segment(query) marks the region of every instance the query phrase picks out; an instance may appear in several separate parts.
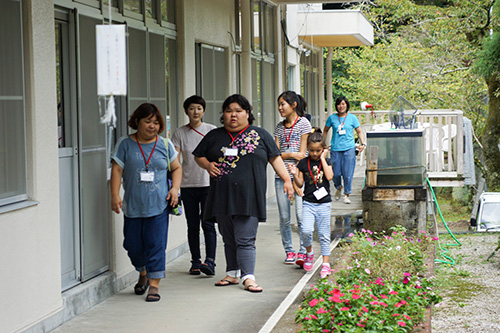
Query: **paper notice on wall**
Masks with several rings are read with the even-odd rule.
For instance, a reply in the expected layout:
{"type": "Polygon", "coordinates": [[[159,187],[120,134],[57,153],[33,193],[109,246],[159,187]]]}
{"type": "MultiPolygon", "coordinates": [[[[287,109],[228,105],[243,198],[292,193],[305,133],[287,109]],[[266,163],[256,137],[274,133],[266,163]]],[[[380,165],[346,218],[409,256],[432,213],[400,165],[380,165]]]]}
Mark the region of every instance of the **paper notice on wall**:
{"type": "Polygon", "coordinates": [[[98,95],[102,96],[111,95],[127,95],[126,44],[125,25],[96,25],[96,46],[97,68],[97,75],[98,95]]]}

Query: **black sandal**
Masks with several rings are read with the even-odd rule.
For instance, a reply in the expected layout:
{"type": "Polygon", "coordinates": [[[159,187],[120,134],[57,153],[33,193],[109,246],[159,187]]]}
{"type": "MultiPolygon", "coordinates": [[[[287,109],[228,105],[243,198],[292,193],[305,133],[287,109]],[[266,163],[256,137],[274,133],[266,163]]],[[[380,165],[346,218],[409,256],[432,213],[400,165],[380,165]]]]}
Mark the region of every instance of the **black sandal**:
{"type": "Polygon", "coordinates": [[[159,297],[161,296],[157,293],[153,294],[148,294],[146,298],[146,302],[155,302],[159,301],[161,297],[159,297]]]}
{"type": "Polygon", "coordinates": [[[197,262],[192,262],[191,268],[189,270],[189,274],[192,275],[200,275],[201,273],[200,267],[201,263],[197,262]]]}
{"type": "Polygon", "coordinates": [[[144,285],[137,283],[134,287],[134,291],[136,295],[143,295],[146,291],[148,288],[149,284],[149,280],[147,280],[146,285],[144,285]]]}

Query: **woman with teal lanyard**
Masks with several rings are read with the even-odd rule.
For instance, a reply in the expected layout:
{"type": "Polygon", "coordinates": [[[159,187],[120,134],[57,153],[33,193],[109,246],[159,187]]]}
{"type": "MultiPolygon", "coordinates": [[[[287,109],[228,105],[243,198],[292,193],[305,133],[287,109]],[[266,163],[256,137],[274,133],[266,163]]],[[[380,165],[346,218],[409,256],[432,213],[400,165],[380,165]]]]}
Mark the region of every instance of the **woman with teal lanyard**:
{"type": "Polygon", "coordinates": [[[333,128],[331,143],[331,159],[333,166],[333,171],[334,175],[333,180],[336,190],[335,197],[336,201],[340,199],[342,188],[344,189],[344,204],[351,204],[349,196],[352,192],[352,181],[354,173],[356,160],[354,133],[354,129],[357,132],[360,142],[359,150],[362,151],[365,147],[364,139],[362,133],[359,122],[356,116],[348,113],[350,105],[346,97],[340,96],[335,103],[337,114],[333,114],[328,117],[324,129],[325,138],[330,128],[333,128]],[[342,179],[344,184],[342,187],[342,179]]]}
{"type": "Polygon", "coordinates": [[[165,255],[168,231],[168,212],[167,205],[176,206],[178,201],[178,193],[181,182],[182,170],[177,158],[177,152],[170,140],[159,138],[158,134],[164,130],[164,123],[163,118],[155,104],[145,103],[139,106],[131,116],[128,125],[137,132],[128,136],[120,138],[112,155],[111,194],[111,209],[118,214],[122,209],[124,214],[124,241],[123,245],[134,267],[139,273],[139,280],[134,289],[135,294],[142,295],[149,289],[146,301],[155,302],[160,300],[159,289],[160,280],[165,277],[165,255]],[[170,167],[172,174],[172,187],[169,191],[167,184],[167,171],[170,167]],[[120,195],[120,188],[122,177],[123,181],[124,197],[122,202],[120,195]]]}

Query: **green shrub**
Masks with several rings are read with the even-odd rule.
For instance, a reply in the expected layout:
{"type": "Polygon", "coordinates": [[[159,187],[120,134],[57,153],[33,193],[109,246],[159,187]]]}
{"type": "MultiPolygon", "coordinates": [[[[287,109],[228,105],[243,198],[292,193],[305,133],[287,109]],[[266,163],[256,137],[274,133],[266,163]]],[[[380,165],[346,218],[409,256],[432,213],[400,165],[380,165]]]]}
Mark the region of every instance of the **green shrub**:
{"type": "Polygon", "coordinates": [[[297,312],[296,322],[300,324],[299,332],[372,332],[388,331],[397,332],[408,332],[421,321],[426,307],[441,298],[433,293],[433,279],[428,279],[423,276],[425,254],[431,242],[436,239],[421,233],[416,237],[408,237],[403,227],[397,226],[390,235],[378,235],[367,230],[351,235],[352,242],[348,251],[351,257],[347,268],[335,274],[336,283],[323,278],[318,285],[313,287],[297,312]]]}

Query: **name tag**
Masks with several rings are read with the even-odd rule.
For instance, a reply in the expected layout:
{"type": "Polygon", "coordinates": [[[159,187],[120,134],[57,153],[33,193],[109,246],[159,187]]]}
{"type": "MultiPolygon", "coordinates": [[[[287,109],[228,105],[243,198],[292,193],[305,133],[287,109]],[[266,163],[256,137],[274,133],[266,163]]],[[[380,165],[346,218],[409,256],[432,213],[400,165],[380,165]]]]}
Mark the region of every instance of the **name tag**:
{"type": "Polygon", "coordinates": [[[346,134],[346,130],[339,130],[338,133],[340,135],[345,135],[346,134]]]}
{"type": "Polygon", "coordinates": [[[313,193],[317,200],[319,200],[328,195],[328,193],[324,187],[322,187],[317,190],[313,192],[313,193]]]}
{"type": "Polygon", "coordinates": [[[153,182],[154,180],[154,172],[147,172],[144,171],[140,172],[140,181],[145,182],[153,182]]]}
{"type": "Polygon", "coordinates": [[[236,148],[226,148],[224,155],[227,156],[237,156],[238,154],[238,149],[236,148]]]}
{"type": "Polygon", "coordinates": [[[293,153],[294,152],[292,148],[287,148],[286,150],[285,148],[285,153],[293,153]]]}

